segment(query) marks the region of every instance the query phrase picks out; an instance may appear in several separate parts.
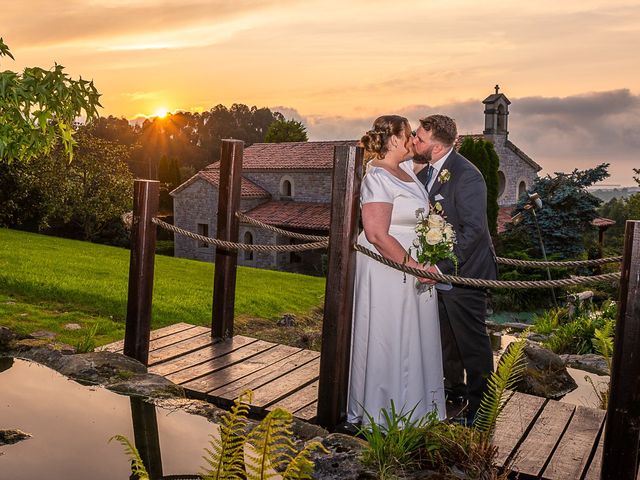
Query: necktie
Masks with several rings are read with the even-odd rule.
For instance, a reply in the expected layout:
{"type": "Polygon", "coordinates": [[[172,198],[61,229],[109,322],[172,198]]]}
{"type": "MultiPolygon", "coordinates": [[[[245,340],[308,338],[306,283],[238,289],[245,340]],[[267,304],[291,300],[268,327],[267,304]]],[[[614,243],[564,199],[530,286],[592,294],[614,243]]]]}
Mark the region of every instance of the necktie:
{"type": "Polygon", "coordinates": [[[427,174],[425,182],[425,187],[429,192],[429,185],[431,181],[435,168],[431,165],[429,164],[427,172],[427,174]]]}

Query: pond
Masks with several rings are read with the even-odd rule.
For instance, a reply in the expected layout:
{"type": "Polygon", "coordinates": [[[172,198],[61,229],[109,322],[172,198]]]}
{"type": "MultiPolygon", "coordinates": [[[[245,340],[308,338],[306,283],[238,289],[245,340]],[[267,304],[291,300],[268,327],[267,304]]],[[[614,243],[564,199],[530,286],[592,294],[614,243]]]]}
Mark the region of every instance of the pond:
{"type": "Polygon", "coordinates": [[[23,360],[0,357],[0,429],[20,429],[33,437],[11,445],[0,445],[0,479],[31,480],[38,478],[73,480],[99,480],[128,479],[131,474],[129,461],[118,441],[107,442],[115,434],[124,435],[137,445],[143,457],[146,451],[154,460],[155,476],[197,474],[204,463],[202,457],[210,435],[217,432],[217,426],[203,417],[155,407],[136,398],[119,395],[100,387],[83,386],[44,366],[23,360]]]}

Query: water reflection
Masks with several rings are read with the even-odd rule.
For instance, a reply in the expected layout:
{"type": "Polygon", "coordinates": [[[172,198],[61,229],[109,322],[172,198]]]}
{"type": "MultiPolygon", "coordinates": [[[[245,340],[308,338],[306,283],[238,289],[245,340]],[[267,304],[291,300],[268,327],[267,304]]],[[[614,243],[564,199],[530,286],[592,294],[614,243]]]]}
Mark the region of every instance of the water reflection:
{"type": "Polygon", "coordinates": [[[115,441],[106,443],[112,435],[121,434],[134,441],[153,478],[171,478],[196,478],[202,464],[203,450],[216,426],[202,417],[155,407],[139,399],[118,395],[103,388],[83,386],[44,366],[23,360],[0,358],[0,429],[19,429],[34,435],[30,439],[11,445],[0,446],[0,477],[15,480],[31,480],[35,478],[77,480],[108,480],[132,478],[129,461],[121,445],[115,441]]]}

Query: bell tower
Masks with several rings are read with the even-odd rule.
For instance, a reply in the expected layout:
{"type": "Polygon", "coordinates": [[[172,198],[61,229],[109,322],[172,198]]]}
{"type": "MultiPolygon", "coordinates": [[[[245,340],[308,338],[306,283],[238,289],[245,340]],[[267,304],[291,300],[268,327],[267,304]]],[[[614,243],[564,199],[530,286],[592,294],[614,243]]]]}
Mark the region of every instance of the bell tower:
{"type": "Polygon", "coordinates": [[[508,135],[508,124],[509,106],[511,103],[505,95],[499,92],[500,87],[496,84],[495,88],[495,92],[482,101],[485,106],[484,115],[485,113],[485,128],[483,133],[487,139],[491,140],[495,145],[497,140],[503,140],[499,143],[504,143],[508,135]]]}

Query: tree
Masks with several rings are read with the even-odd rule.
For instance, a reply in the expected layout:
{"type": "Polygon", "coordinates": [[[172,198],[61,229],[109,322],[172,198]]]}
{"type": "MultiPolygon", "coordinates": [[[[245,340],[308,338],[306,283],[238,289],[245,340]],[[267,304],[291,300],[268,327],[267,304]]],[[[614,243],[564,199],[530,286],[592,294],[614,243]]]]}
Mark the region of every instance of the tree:
{"type": "Polygon", "coordinates": [[[493,236],[497,234],[497,221],[499,208],[498,203],[498,180],[499,158],[492,143],[481,139],[474,140],[473,137],[466,136],[458,152],[474,164],[482,174],[486,184],[487,190],[487,218],[490,232],[493,236]]]}
{"type": "MultiPolygon", "coordinates": [[[[72,158],[73,146],[73,122],[84,113],[88,121],[98,116],[97,107],[101,106],[99,102],[99,94],[92,82],[83,79],[73,80],[65,73],[62,65],[56,64],[50,71],[35,67],[25,68],[22,74],[7,70],[0,73],[0,162],[10,163],[15,160],[27,162],[39,155],[49,153],[60,140],[67,155],[72,158]]],[[[5,42],[0,37],[0,57],[14,58],[5,42]]]]}
{"type": "MultiPolygon", "coordinates": [[[[577,258],[584,250],[584,236],[593,229],[590,222],[597,217],[597,209],[602,201],[588,192],[586,188],[609,176],[607,169],[610,164],[602,164],[597,167],[581,171],[576,169],[570,174],[556,172],[553,177],[537,178],[532,187],[532,191],[539,194],[543,206],[536,213],[545,246],[548,253],[556,255],[560,258],[577,258]]],[[[506,236],[521,234],[522,238],[528,238],[532,249],[538,249],[538,236],[534,216],[524,208],[528,200],[523,197],[519,201],[514,213],[522,213],[522,222],[516,225],[508,224],[506,236]]]]}
{"type": "Polygon", "coordinates": [[[308,141],[306,129],[302,123],[292,119],[288,120],[277,120],[272,123],[266,133],[265,142],[270,143],[295,142],[304,142],[308,141]]]}

